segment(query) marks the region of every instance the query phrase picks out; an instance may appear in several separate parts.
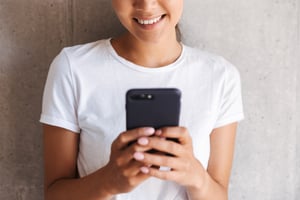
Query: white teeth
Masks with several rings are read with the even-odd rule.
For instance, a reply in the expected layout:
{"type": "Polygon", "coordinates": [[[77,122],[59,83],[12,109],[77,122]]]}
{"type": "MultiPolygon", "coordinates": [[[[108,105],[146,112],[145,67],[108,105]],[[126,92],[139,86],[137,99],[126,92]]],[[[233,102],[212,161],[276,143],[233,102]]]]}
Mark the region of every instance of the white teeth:
{"type": "Polygon", "coordinates": [[[138,23],[148,25],[154,24],[158,22],[159,20],[160,22],[161,16],[158,17],[153,19],[147,20],[137,19],[138,23]]]}

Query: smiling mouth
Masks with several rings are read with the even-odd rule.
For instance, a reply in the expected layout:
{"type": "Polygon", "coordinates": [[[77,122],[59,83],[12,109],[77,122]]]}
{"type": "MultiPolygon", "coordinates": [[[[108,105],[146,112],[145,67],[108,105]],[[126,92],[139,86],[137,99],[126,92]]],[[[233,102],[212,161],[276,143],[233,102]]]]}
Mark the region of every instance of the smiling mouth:
{"type": "Polygon", "coordinates": [[[134,18],[134,20],[138,23],[142,25],[150,25],[158,23],[165,15],[161,15],[161,16],[155,18],[144,20],[146,19],[142,19],[134,18]]]}

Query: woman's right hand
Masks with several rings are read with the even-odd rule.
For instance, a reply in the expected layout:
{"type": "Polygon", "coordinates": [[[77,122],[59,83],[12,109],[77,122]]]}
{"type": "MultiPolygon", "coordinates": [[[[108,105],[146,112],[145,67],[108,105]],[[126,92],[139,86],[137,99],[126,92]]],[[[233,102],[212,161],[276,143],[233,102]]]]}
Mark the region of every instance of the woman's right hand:
{"type": "Polygon", "coordinates": [[[146,147],[135,142],[142,137],[148,137],[155,134],[155,128],[138,128],[136,129],[130,130],[122,133],[116,138],[112,144],[111,148],[111,152],[110,159],[107,165],[103,168],[106,179],[106,185],[107,190],[111,195],[115,195],[121,193],[126,193],[131,191],[141,183],[151,176],[140,172],[140,168],[143,167],[143,163],[136,161],[133,156],[135,152],[142,152],[150,150],[146,147]]]}

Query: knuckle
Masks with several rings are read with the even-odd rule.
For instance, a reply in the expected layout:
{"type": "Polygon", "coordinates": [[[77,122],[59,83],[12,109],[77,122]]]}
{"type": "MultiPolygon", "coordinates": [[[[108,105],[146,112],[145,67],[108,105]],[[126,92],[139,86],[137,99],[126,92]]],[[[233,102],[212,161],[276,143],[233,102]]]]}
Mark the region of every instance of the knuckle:
{"type": "Polygon", "coordinates": [[[191,139],[191,137],[187,128],[185,127],[181,127],[181,131],[184,136],[189,139],[191,139]]]}
{"type": "Polygon", "coordinates": [[[127,179],[127,182],[130,187],[135,187],[136,183],[135,179],[131,178],[127,179]]]}
{"type": "Polygon", "coordinates": [[[164,172],[162,173],[161,174],[161,178],[165,180],[167,180],[169,178],[168,173],[164,172]]]}
{"type": "Polygon", "coordinates": [[[157,177],[158,175],[157,171],[154,169],[150,168],[149,175],[152,176],[157,177]]]}
{"type": "Polygon", "coordinates": [[[123,169],[120,170],[120,172],[123,178],[125,178],[129,175],[128,174],[127,170],[123,168],[123,169]]]}
{"type": "Polygon", "coordinates": [[[134,153],[136,152],[140,152],[141,151],[139,146],[135,143],[131,144],[131,145],[129,149],[128,148],[128,153],[133,156],[134,153]]]}
{"type": "Polygon", "coordinates": [[[176,152],[176,148],[177,149],[175,144],[173,142],[169,142],[166,146],[167,150],[171,153],[172,153],[176,152]]]}
{"type": "Polygon", "coordinates": [[[136,143],[132,145],[132,152],[136,152],[140,150],[139,146],[138,146],[136,143]]]}
{"type": "Polygon", "coordinates": [[[123,162],[123,159],[119,157],[119,159],[118,157],[115,161],[115,163],[118,167],[122,166],[123,162]]]}
{"type": "Polygon", "coordinates": [[[168,158],[163,159],[166,166],[172,166],[172,162],[173,163],[171,158],[170,158],[166,157],[168,158]]]}
{"type": "Polygon", "coordinates": [[[121,133],[118,137],[118,141],[121,143],[125,143],[126,141],[126,135],[124,131],[123,133],[121,133]]]}
{"type": "Polygon", "coordinates": [[[188,129],[185,127],[180,127],[182,133],[186,135],[190,135],[188,133],[188,129]]]}

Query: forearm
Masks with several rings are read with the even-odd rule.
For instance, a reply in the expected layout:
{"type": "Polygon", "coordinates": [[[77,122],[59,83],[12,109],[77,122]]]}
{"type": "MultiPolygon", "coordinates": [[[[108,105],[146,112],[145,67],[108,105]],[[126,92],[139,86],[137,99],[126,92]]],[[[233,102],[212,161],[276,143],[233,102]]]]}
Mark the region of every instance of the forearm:
{"type": "Polygon", "coordinates": [[[198,186],[192,186],[187,188],[188,196],[189,196],[189,200],[227,200],[228,198],[228,193],[227,188],[218,183],[210,176],[208,172],[205,171],[205,178],[202,180],[204,180],[201,186],[197,185],[198,186]]]}
{"type": "Polygon", "coordinates": [[[45,188],[45,200],[64,200],[66,199],[79,200],[85,199],[86,200],[107,200],[111,199],[112,195],[111,196],[105,186],[105,175],[102,169],[100,170],[94,173],[83,178],[73,179],[61,179],[55,182],[47,188],[45,188]]]}

